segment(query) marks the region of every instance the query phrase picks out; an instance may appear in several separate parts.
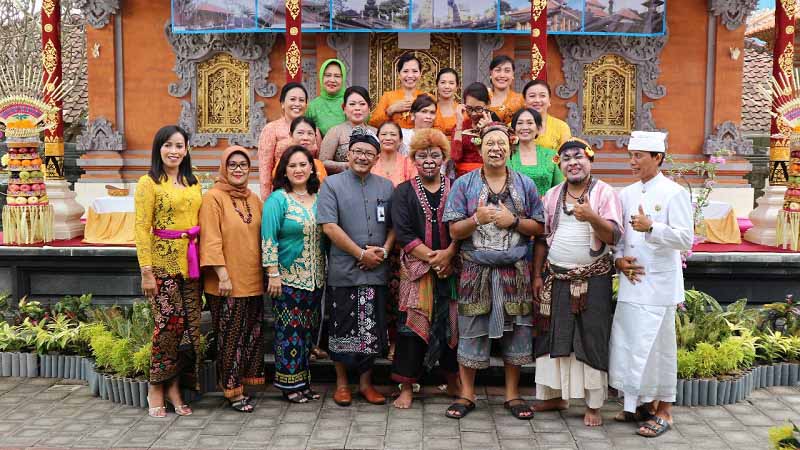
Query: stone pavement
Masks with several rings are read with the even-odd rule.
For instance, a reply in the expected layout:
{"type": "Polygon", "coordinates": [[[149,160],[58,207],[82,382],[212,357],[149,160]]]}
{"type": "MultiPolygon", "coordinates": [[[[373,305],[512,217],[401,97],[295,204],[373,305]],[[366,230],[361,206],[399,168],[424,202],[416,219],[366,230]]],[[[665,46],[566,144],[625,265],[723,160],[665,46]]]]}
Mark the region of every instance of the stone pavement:
{"type": "MultiPolygon", "coordinates": [[[[440,395],[429,395],[409,410],[397,410],[390,406],[374,406],[357,399],[348,409],[333,404],[328,385],[315,387],[327,391],[323,400],[302,405],[286,404],[272,387],[257,394],[257,410],[250,415],[228,410],[220,394],[210,394],[192,405],[196,413],[189,417],[178,417],[171,411],[166,419],[149,419],[145,410],[113,404],[91,396],[86,385],[45,378],[24,379],[0,378],[0,448],[188,448],[389,449],[646,449],[711,449],[740,448],[750,450],[768,448],[767,428],[788,419],[800,424],[800,388],[778,387],[755,392],[751,400],[724,407],[675,408],[675,428],[658,439],[635,437],[633,425],[613,422],[612,417],[620,408],[618,403],[610,400],[603,409],[604,426],[589,429],[582,423],[582,407],[576,406],[565,412],[537,413],[535,419],[527,422],[514,419],[502,406],[502,389],[495,387],[481,389],[477,409],[462,421],[445,418],[443,412],[450,400],[440,395]]],[[[531,387],[523,391],[530,399],[531,387]]]]}

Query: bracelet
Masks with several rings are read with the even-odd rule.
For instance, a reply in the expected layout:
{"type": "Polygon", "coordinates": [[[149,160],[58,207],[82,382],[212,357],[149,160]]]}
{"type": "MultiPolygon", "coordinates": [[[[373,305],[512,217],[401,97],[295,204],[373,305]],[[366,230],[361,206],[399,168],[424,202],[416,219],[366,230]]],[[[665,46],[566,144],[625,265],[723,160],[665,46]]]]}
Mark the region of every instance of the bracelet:
{"type": "Polygon", "coordinates": [[[268,272],[267,275],[270,278],[278,278],[280,277],[280,273],[279,272],[271,273],[268,272]]]}
{"type": "Polygon", "coordinates": [[[476,212],[472,217],[474,221],[477,226],[481,226],[482,225],[479,221],[477,217],[477,216],[476,212]]]}
{"type": "Polygon", "coordinates": [[[361,249],[361,252],[359,257],[358,258],[358,262],[362,261],[363,258],[365,254],[365,250],[363,249],[361,249]]]}
{"type": "Polygon", "coordinates": [[[383,259],[387,259],[389,255],[389,251],[385,248],[382,247],[381,250],[383,251],[383,255],[384,255],[383,259]]]}

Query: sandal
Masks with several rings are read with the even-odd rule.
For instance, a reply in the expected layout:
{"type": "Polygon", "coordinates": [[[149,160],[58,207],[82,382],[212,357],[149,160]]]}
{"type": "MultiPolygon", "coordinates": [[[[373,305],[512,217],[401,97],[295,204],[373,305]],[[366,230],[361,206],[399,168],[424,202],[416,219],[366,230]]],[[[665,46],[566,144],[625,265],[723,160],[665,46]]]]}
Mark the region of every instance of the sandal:
{"type": "Polygon", "coordinates": [[[310,355],[309,359],[313,361],[318,360],[322,360],[329,359],[329,355],[327,352],[316,346],[314,346],[311,351],[311,355],[310,355]]]}
{"type": "Polygon", "coordinates": [[[303,391],[302,392],[306,399],[311,400],[319,400],[321,397],[321,395],[315,391],[309,388],[303,391]]]}
{"type": "Polygon", "coordinates": [[[237,401],[228,400],[230,407],[235,410],[239,412],[246,413],[251,413],[254,411],[254,407],[249,402],[249,398],[244,396],[237,401]]]}
{"type": "Polygon", "coordinates": [[[454,402],[454,403],[450,405],[446,411],[445,416],[449,418],[456,419],[461,419],[463,418],[476,408],[475,402],[465,397],[461,397],[454,402]]]}
{"type": "Polygon", "coordinates": [[[634,413],[627,411],[622,411],[622,416],[616,415],[614,418],[615,421],[628,423],[633,422],[642,423],[651,420],[654,416],[645,405],[641,405],[636,408],[636,412],[634,413]]]}
{"type": "Polygon", "coordinates": [[[645,423],[641,424],[640,428],[637,432],[637,434],[643,437],[650,438],[654,438],[659,436],[663,434],[669,430],[671,426],[666,420],[658,416],[654,416],[649,420],[655,423],[645,423]],[[642,432],[641,428],[647,429],[653,432],[653,434],[642,432]]]}
{"type": "Polygon", "coordinates": [[[520,398],[509,400],[503,403],[504,408],[511,411],[512,416],[520,420],[530,420],[534,417],[534,412],[531,408],[526,401],[520,398]],[[527,412],[531,414],[527,415],[528,416],[522,415],[527,412]]]}
{"type": "Polygon", "coordinates": [[[301,403],[306,403],[310,400],[302,393],[304,392],[296,391],[291,393],[283,392],[282,394],[284,399],[292,403],[303,404],[301,403]]]}
{"type": "Polygon", "coordinates": [[[193,414],[193,412],[191,408],[186,404],[178,405],[176,405],[171,402],[169,402],[173,407],[176,414],[180,416],[189,416],[193,414]]]}
{"type": "MultiPolygon", "coordinates": [[[[159,406],[155,407],[149,407],[148,410],[148,414],[150,417],[157,418],[164,418],[167,416],[166,407],[164,406],[159,406]]],[[[150,403],[149,396],[147,398],[148,402],[148,406],[150,403]]]]}

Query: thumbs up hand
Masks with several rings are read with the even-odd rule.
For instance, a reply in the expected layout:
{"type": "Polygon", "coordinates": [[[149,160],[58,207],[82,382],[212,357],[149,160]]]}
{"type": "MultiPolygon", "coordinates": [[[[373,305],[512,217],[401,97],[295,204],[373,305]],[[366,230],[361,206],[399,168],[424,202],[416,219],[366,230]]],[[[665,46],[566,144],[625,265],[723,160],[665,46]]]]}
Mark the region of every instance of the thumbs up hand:
{"type": "Polygon", "coordinates": [[[486,224],[494,221],[497,210],[494,205],[486,205],[485,201],[481,199],[476,210],[475,214],[478,221],[482,226],[486,224]]]}
{"type": "Polygon", "coordinates": [[[638,213],[633,215],[632,214],[630,223],[632,227],[635,231],[642,232],[648,232],[652,229],[653,222],[648,215],[646,215],[641,204],[640,206],[639,204],[638,213]]]}

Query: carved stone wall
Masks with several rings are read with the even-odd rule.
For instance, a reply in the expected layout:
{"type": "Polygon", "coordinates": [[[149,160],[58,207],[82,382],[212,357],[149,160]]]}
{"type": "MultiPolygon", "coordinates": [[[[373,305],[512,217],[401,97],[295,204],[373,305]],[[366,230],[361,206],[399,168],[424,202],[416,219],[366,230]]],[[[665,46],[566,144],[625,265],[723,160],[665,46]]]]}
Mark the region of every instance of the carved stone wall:
{"type": "Polygon", "coordinates": [[[730,121],[726,121],[717,126],[716,133],[707,137],[704,143],[704,154],[711,155],[719,151],[724,150],[731,151],[739,155],[753,155],[753,142],[749,139],[743,137],[739,126],[735,123],[730,121]]]}
{"type": "Polygon", "coordinates": [[[353,55],[354,37],[354,33],[332,33],[327,35],[327,45],[337,51],[337,59],[341,60],[344,64],[347,72],[347,78],[344,82],[347,87],[352,86],[353,55]]]}
{"type": "Polygon", "coordinates": [[[583,103],[583,130],[585,135],[608,136],[629,136],[633,130],[636,112],[635,98],[636,94],[636,67],[617,55],[610,54],[601,56],[596,62],[585,65],[584,72],[583,103]]]}
{"type": "Polygon", "coordinates": [[[77,137],[77,149],[82,152],[101,151],[111,151],[120,152],[125,149],[125,140],[122,133],[114,130],[112,125],[105,117],[98,117],[87,124],[86,131],[77,137]]]}
{"type": "Polygon", "coordinates": [[[709,0],[709,11],[715,16],[719,16],[722,22],[728,30],[734,30],[746,23],[747,18],[750,14],[757,6],[759,0],[709,0]]]}
{"type": "Polygon", "coordinates": [[[504,36],[497,34],[490,34],[480,34],[478,38],[478,63],[477,68],[476,81],[484,83],[487,87],[491,87],[490,78],[490,71],[489,66],[494,56],[494,52],[502,47],[504,43],[504,36]]]}
{"type": "Polygon", "coordinates": [[[623,58],[625,62],[635,67],[635,91],[632,95],[634,113],[633,128],[639,130],[657,130],[652,114],[653,103],[644,101],[645,97],[656,100],[666,96],[666,87],[657,83],[660,72],[660,55],[667,41],[667,35],[656,37],[583,36],[560,35],[556,37],[562,59],[562,69],[565,79],[565,83],[556,87],[555,94],[564,99],[577,97],[577,101],[567,103],[568,114],[567,121],[574,135],[585,137],[592,145],[601,146],[607,141],[613,141],[618,148],[624,147],[629,139],[629,135],[587,135],[584,131],[584,118],[582,113],[585,108],[585,67],[597,61],[605,55],[616,55],[623,58]]]}
{"type": "Polygon", "coordinates": [[[214,146],[220,138],[227,139],[230,145],[238,144],[247,147],[255,147],[261,130],[267,121],[263,110],[264,106],[263,102],[255,102],[256,96],[269,98],[277,94],[277,86],[268,80],[271,69],[268,57],[277,36],[273,33],[259,33],[243,34],[233,33],[211,34],[172,34],[168,22],[165,26],[165,34],[175,54],[176,59],[174,68],[179,80],[169,85],[168,91],[171,96],[181,98],[191,93],[191,101],[181,100],[182,107],[178,123],[191,134],[190,146],[214,146]],[[224,132],[204,133],[197,129],[198,88],[197,87],[198,65],[220,53],[225,53],[237,60],[247,63],[249,67],[249,92],[248,97],[249,125],[247,133],[234,133],[224,132]]]}
{"type": "Polygon", "coordinates": [[[109,22],[111,15],[119,13],[120,7],[120,0],[74,0],[73,6],[81,10],[85,19],[88,24],[97,29],[105,27],[109,22]]]}

